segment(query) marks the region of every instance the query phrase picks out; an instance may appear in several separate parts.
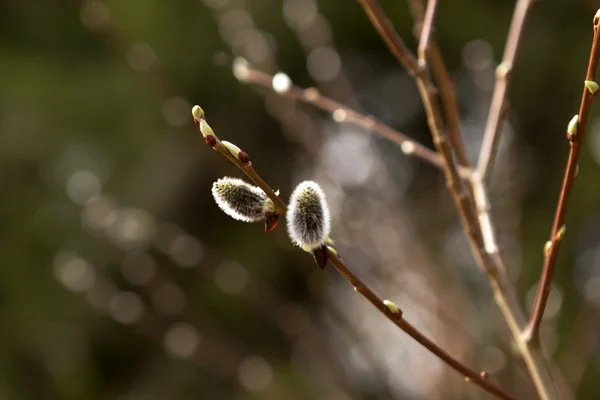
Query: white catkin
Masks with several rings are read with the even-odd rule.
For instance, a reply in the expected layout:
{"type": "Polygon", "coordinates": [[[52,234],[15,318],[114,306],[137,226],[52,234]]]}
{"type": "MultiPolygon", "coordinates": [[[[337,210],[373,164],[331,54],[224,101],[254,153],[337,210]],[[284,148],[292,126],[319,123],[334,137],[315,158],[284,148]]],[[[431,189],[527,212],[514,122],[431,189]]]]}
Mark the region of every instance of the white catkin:
{"type": "Polygon", "coordinates": [[[237,178],[226,177],[220,179],[213,184],[212,191],[213,196],[218,206],[228,215],[237,220],[248,222],[256,222],[264,219],[265,202],[267,201],[267,196],[261,189],[237,178]]]}
{"type": "Polygon", "coordinates": [[[329,210],[324,193],[318,184],[312,181],[306,181],[299,184],[295,189],[291,196],[286,217],[288,234],[294,244],[308,251],[316,249],[325,243],[329,237],[331,226],[329,210]]]}

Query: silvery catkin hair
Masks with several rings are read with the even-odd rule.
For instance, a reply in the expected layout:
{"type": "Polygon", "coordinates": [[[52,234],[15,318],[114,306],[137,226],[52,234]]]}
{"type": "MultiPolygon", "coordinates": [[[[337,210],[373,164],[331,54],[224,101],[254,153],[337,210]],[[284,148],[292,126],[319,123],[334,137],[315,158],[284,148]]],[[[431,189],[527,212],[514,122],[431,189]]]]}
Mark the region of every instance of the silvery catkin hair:
{"type": "Polygon", "coordinates": [[[328,239],[330,231],[330,214],[324,193],[317,183],[310,181],[306,181],[299,184],[295,189],[291,196],[286,217],[287,222],[288,234],[293,242],[300,247],[307,251],[313,250],[325,244],[328,239]]]}
{"type": "Polygon", "coordinates": [[[213,197],[220,208],[228,215],[237,220],[248,222],[257,222],[264,219],[265,215],[265,211],[268,201],[266,194],[259,188],[249,184],[242,180],[237,178],[226,177],[220,179],[213,184],[212,191],[213,197]]]}

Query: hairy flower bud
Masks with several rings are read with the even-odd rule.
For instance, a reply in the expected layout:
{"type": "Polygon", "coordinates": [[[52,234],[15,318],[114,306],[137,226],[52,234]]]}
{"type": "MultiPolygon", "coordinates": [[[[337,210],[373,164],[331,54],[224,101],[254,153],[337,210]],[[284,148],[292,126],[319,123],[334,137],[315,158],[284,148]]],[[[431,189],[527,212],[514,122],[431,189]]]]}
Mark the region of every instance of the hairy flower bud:
{"type": "Polygon", "coordinates": [[[317,183],[310,181],[305,181],[298,185],[291,196],[286,217],[287,221],[288,234],[293,242],[305,250],[310,251],[320,247],[326,243],[330,232],[330,216],[328,207],[324,193],[317,183]]]}
{"type": "Polygon", "coordinates": [[[220,179],[213,184],[212,191],[213,197],[220,208],[228,215],[237,220],[248,222],[256,222],[265,219],[265,213],[269,208],[269,200],[265,193],[259,188],[249,184],[242,180],[237,178],[226,177],[220,179]]]}

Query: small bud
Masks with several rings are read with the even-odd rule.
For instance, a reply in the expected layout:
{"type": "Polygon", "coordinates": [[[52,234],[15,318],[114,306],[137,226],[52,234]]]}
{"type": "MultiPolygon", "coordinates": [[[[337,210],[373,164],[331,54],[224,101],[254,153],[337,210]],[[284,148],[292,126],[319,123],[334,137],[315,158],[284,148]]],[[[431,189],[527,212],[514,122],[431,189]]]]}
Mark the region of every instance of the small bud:
{"type": "Polygon", "coordinates": [[[192,113],[194,120],[199,121],[199,120],[204,118],[204,112],[200,106],[196,105],[192,108],[192,113]]]}
{"type": "Polygon", "coordinates": [[[550,249],[552,245],[552,241],[547,241],[544,246],[544,255],[547,255],[550,250],[550,249]]]}
{"type": "Polygon", "coordinates": [[[308,251],[318,248],[327,242],[330,231],[330,216],[328,207],[324,193],[317,183],[310,181],[305,181],[297,186],[291,196],[286,217],[287,221],[288,234],[294,244],[308,251]]]}
{"type": "Polygon", "coordinates": [[[278,226],[279,220],[279,215],[275,213],[271,213],[269,212],[265,214],[265,233],[268,233],[272,231],[278,226]]]}
{"type": "Polygon", "coordinates": [[[270,198],[267,198],[263,206],[263,209],[265,217],[265,232],[268,233],[274,230],[278,226],[279,220],[279,214],[275,210],[275,206],[273,202],[270,198]]]}
{"type": "Polygon", "coordinates": [[[401,151],[406,155],[410,155],[414,153],[415,149],[415,144],[411,141],[407,140],[407,141],[402,142],[401,147],[401,151]]]}
{"type": "Polygon", "coordinates": [[[486,371],[481,371],[480,373],[480,377],[483,379],[487,379],[488,377],[488,375],[486,371]]]}
{"type": "Polygon", "coordinates": [[[392,302],[388,300],[384,300],[383,303],[386,307],[394,316],[401,317],[402,313],[400,309],[392,302]]]}
{"type": "Polygon", "coordinates": [[[577,177],[579,173],[579,164],[577,164],[575,170],[575,177],[577,177]]]}
{"type": "Polygon", "coordinates": [[[557,240],[562,240],[564,237],[566,233],[566,225],[562,225],[557,232],[555,238],[557,240]]]}
{"type": "Polygon", "coordinates": [[[585,80],[585,85],[586,87],[593,96],[599,88],[599,85],[594,81],[585,80]]]}
{"type": "Polygon", "coordinates": [[[328,258],[328,251],[327,246],[323,245],[319,247],[318,247],[311,252],[317,265],[323,271],[325,268],[327,264],[328,258]]]}
{"type": "Polygon", "coordinates": [[[222,144],[226,147],[228,151],[244,164],[248,164],[250,161],[248,154],[235,145],[230,142],[226,141],[221,141],[222,144]]]}
{"type": "Polygon", "coordinates": [[[317,100],[320,96],[318,89],[317,89],[313,87],[305,89],[303,95],[305,99],[309,101],[313,101],[317,100]]]}
{"type": "Polygon", "coordinates": [[[265,205],[269,202],[266,194],[258,187],[251,185],[240,179],[228,177],[220,179],[213,184],[212,191],[213,197],[220,208],[228,215],[237,220],[248,222],[256,222],[265,218],[265,205]]]}
{"type": "Polygon", "coordinates": [[[511,63],[507,61],[503,61],[497,66],[496,71],[496,77],[499,78],[504,78],[511,72],[512,68],[512,63],[511,63]]]}
{"type": "Polygon", "coordinates": [[[217,138],[212,129],[204,119],[200,119],[199,122],[200,130],[207,144],[210,144],[209,141],[214,141],[216,145],[216,142],[217,138]]]}
{"type": "Polygon", "coordinates": [[[568,125],[567,134],[568,139],[571,140],[576,136],[578,128],[578,119],[580,117],[576,114],[570,121],[568,125]]]}
{"type": "Polygon", "coordinates": [[[279,93],[283,93],[288,91],[292,87],[292,82],[288,75],[282,72],[279,72],[273,76],[272,81],[272,87],[275,92],[279,93]]]}
{"type": "Polygon", "coordinates": [[[250,66],[247,60],[241,57],[236,57],[233,63],[233,73],[236,79],[242,82],[246,81],[250,74],[250,66]]]}

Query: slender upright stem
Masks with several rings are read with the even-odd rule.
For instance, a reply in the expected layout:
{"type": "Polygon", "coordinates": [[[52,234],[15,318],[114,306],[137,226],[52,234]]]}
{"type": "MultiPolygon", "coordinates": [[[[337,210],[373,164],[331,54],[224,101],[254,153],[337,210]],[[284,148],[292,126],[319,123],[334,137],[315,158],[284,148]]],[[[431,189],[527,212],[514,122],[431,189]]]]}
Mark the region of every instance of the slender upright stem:
{"type": "Polygon", "coordinates": [[[515,7],[506,42],[502,61],[498,66],[496,70],[496,79],[482,145],[477,166],[477,173],[484,179],[490,174],[497,154],[504,117],[506,113],[506,95],[515,61],[528,13],[534,0],[518,0],[515,7]]]}
{"type": "MultiPolygon", "coordinates": [[[[466,151],[464,141],[461,134],[461,130],[460,115],[456,92],[451,76],[446,66],[440,50],[433,36],[429,41],[427,57],[434,80],[440,92],[440,97],[443,107],[444,114],[447,124],[449,141],[450,141],[458,162],[461,167],[470,167],[470,163],[466,151]]],[[[414,34],[419,41],[422,34],[422,29],[425,12],[424,5],[425,0],[408,0],[415,22],[414,34]]]]}
{"type": "Polygon", "coordinates": [[[411,76],[416,77],[419,68],[417,59],[413,53],[409,50],[402,39],[397,33],[377,0],[357,0],[359,4],[363,7],[372,24],[386,44],[389,50],[399,62],[407,71],[411,76]]]}
{"type": "MultiPolygon", "coordinates": [[[[364,115],[350,108],[323,95],[315,88],[305,89],[292,84],[285,90],[274,90],[273,85],[273,76],[246,65],[244,74],[237,76],[242,82],[259,86],[269,89],[281,96],[310,104],[333,115],[336,121],[347,123],[363,128],[380,136],[398,145],[406,156],[414,156],[438,168],[442,169],[442,159],[440,155],[400,132],[392,128],[371,116],[364,115]]],[[[471,173],[469,168],[459,167],[459,174],[461,178],[468,178],[471,173]]]]}
{"type": "Polygon", "coordinates": [[[600,53],[600,36],[599,32],[600,14],[600,9],[593,20],[593,38],[587,70],[579,112],[574,131],[572,125],[567,135],[569,142],[570,148],[561,190],[559,197],[549,241],[545,249],[545,259],[540,282],[537,293],[534,307],[527,334],[529,340],[535,341],[539,340],[539,328],[551,290],[551,283],[554,269],[564,234],[564,223],[570,197],[578,169],[578,164],[583,141],[586,131],[587,123],[592,101],[595,96],[597,88],[594,82],[596,75],[600,53]]]}
{"type": "MultiPolygon", "coordinates": [[[[348,268],[334,249],[328,248],[327,256],[329,260],[342,277],[348,281],[354,287],[355,291],[361,294],[393,323],[445,363],[469,380],[484,390],[500,399],[509,400],[515,400],[515,398],[490,381],[487,377],[468,367],[450,355],[403,318],[400,310],[392,310],[381,298],[377,296],[373,290],[348,268]]],[[[230,160],[258,186],[262,188],[283,215],[287,208],[285,204],[281,199],[260,176],[252,167],[250,162],[244,163],[230,153],[217,137],[213,136],[216,142],[211,146],[230,160]]]]}
{"type": "MultiPolygon", "coordinates": [[[[514,339],[518,345],[539,397],[544,400],[557,399],[558,397],[547,363],[537,349],[531,349],[523,339],[521,334],[525,319],[508,280],[505,275],[505,267],[497,251],[492,229],[486,229],[483,233],[479,222],[484,211],[478,212],[458,177],[450,145],[443,133],[436,89],[432,83],[427,68],[427,60],[421,56],[426,53],[429,35],[422,35],[419,46],[421,58],[417,62],[419,68],[414,76],[424,104],[435,145],[443,159],[447,185],[451,193],[477,264],[489,280],[494,292],[494,298],[504,317],[514,339]],[[488,253],[485,249],[486,245],[495,252],[488,253]],[[484,233],[488,238],[484,242],[484,233]]],[[[372,23],[399,62],[410,70],[413,64],[405,61],[414,59],[404,45],[401,39],[391,25],[380,5],[376,0],[358,0],[365,10],[372,23]]],[[[423,31],[429,30],[435,15],[434,9],[425,12],[423,31]]],[[[436,1],[429,1],[428,8],[436,7],[436,1]]],[[[484,188],[473,187],[473,192],[480,191],[486,192],[484,188]]],[[[488,199],[484,195],[479,198],[488,199]]],[[[486,214],[488,208],[483,208],[486,214]]]]}

